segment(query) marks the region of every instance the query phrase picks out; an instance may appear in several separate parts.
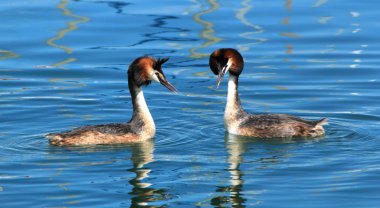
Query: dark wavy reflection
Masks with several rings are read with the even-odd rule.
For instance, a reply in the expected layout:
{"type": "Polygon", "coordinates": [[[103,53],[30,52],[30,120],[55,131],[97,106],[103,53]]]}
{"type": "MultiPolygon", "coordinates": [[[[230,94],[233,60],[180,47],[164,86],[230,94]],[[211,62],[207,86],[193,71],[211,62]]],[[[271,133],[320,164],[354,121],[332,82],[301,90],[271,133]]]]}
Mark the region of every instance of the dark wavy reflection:
{"type": "MultiPolygon", "coordinates": [[[[118,1],[97,1],[94,3],[102,3],[106,4],[110,7],[115,9],[117,11],[115,12],[119,14],[123,13],[124,6],[125,7],[129,5],[130,5],[130,3],[118,1]]],[[[81,0],[74,0],[79,2],[81,0]]]]}
{"type": "Polygon", "coordinates": [[[132,151],[132,155],[131,159],[133,164],[133,168],[128,171],[135,173],[136,177],[129,181],[129,182],[133,187],[129,194],[132,196],[131,201],[131,207],[162,207],[160,206],[149,205],[150,202],[154,202],[166,200],[169,195],[167,194],[165,189],[156,189],[151,187],[153,184],[144,181],[144,179],[148,178],[151,171],[151,169],[144,167],[146,165],[154,161],[154,140],[150,140],[148,141],[133,145],[131,151],[132,151]]]}
{"type": "MultiPolygon", "coordinates": [[[[124,2],[120,1],[96,1],[92,3],[95,3],[106,4],[110,7],[115,9],[116,11],[116,13],[120,14],[124,12],[124,7],[125,7],[131,4],[131,3],[124,2]]],[[[87,2],[89,1],[77,0],[72,0],[75,2],[87,2]]],[[[91,2],[89,2],[91,3],[93,2],[91,2]]]]}
{"type": "Polygon", "coordinates": [[[153,22],[150,26],[151,27],[159,29],[159,32],[147,33],[141,35],[145,38],[144,39],[136,43],[131,45],[132,46],[142,45],[143,44],[154,41],[172,41],[181,42],[196,41],[196,39],[181,37],[165,37],[161,36],[162,34],[171,33],[181,33],[190,31],[187,29],[176,27],[168,27],[167,25],[167,21],[172,20],[178,19],[178,17],[169,15],[147,15],[154,17],[153,22]]]}

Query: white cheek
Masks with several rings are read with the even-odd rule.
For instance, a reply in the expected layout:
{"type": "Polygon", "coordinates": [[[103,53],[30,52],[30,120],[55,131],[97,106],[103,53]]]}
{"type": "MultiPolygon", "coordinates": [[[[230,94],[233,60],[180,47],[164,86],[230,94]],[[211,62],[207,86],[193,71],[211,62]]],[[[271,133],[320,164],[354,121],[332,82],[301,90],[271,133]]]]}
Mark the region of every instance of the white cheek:
{"type": "Polygon", "coordinates": [[[150,77],[150,80],[160,83],[160,82],[156,74],[153,72],[150,77]]]}
{"type": "Polygon", "coordinates": [[[229,71],[230,67],[232,66],[232,62],[231,59],[229,59],[226,65],[227,65],[226,70],[226,72],[229,71]]]}

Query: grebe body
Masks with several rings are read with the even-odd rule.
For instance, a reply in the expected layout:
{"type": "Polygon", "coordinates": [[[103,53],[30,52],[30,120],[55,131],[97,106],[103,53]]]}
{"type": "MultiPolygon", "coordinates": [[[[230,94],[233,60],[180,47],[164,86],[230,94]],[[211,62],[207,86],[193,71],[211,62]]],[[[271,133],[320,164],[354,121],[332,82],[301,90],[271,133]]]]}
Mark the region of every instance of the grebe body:
{"type": "Polygon", "coordinates": [[[241,105],[238,93],[238,79],[243,69],[244,65],[243,57],[241,55],[237,50],[230,48],[223,48],[216,50],[210,55],[209,64],[211,69],[214,74],[218,75],[217,84],[217,88],[218,88],[223,77],[226,72],[229,71],[227,101],[224,116],[224,126],[227,131],[232,134],[245,136],[262,138],[287,137],[316,137],[324,135],[325,131],[324,131],[323,125],[327,123],[327,118],[315,121],[306,120],[298,117],[284,114],[250,114],[243,109],[241,105]]]}
{"type": "Polygon", "coordinates": [[[128,85],[132,100],[133,110],[133,114],[131,120],[127,123],[116,123],[88,126],[76,128],[70,131],[59,133],[53,133],[46,135],[52,145],[65,146],[91,145],[106,144],[123,144],[143,141],[155,137],[155,124],[147,105],[142,90],[142,86],[147,86],[153,81],[159,82],[171,91],[176,92],[176,88],[167,81],[161,67],[168,59],[156,59],[152,57],[145,56],[135,59],[128,68],[128,85]]]}

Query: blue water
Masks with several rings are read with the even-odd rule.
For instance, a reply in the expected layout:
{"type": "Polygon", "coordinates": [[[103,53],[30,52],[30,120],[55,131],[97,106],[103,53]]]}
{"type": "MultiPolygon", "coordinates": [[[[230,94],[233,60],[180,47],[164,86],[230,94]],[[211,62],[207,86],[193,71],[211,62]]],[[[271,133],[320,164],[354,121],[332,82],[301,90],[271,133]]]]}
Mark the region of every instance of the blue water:
{"type": "Polygon", "coordinates": [[[0,197],[1,207],[281,207],[380,207],[380,155],[379,132],[380,118],[379,91],[380,85],[379,2],[351,0],[341,1],[324,0],[284,1],[251,0],[235,1],[200,0],[180,1],[157,1],[39,0],[5,0],[0,2],[0,197]],[[85,125],[129,121],[132,111],[126,76],[127,67],[132,60],[141,55],[171,58],[163,69],[168,79],[181,92],[176,95],[156,83],[143,90],[157,127],[156,138],[143,143],[132,145],[66,148],[50,146],[43,135],[85,125]],[[329,118],[330,123],[326,128],[326,136],[318,139],[249,139],[226,134],[223,127],[223,114],[226,96],[226,81],[215,91],[216,78],[208,68],[208,55],[220,46],[237,48],[245,57],[245,68],[239,82],[239,89],[244,108],[249,112],[262,113],[287,113],[310,119],[329,118]]]}

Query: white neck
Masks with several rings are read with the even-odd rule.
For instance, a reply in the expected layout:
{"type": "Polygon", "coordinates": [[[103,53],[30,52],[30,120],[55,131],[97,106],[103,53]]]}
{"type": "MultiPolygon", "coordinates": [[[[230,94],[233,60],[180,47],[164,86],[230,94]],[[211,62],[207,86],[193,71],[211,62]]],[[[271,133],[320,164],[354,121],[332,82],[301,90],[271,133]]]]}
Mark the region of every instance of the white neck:
{"type": "Polygon", "coordinates": [[[239,103],[235,102],[238,100],[238,94],[237,87],[238,89],[237,82],[237,77],[233,75],[229,75],[228,82],[228,91],[227,95],[226,112],[228,112],[237,108],[238,107],[237,104],[239,103]]]}
{"type": "Polygon", "coordinates": [[[154,132],[150,132],[150,134],[155,132],[155,126],[154,121],[145,100],[143,92],[141,88],[134,84],[133,85],[133,90],[131,90],[133,107],[133,114],[132,118],[131,123],[136,126],[141,126],[141,123],[143,128],[152,130],[154,132]]]}
{"type": "Polygon", "coordinates": [[[230,74],[228,80],[228,86],[227,101],[224,116],[224,122],[226,130],[231,133],[236,134],[238,122],[239,119],[238,114],[242,112],[242,109],[240,103],[238,92],[238,77],[230,74]]]}
{"type": "Polygon", "coordinates": [[[133,109],[136,111],[141,115],[144,117],[151,118],[151,120],[153,120],[150,112],[146,102],[145,99],[144,94],[141,88],[139,87],[137,87],[136,92],[135,105],[136,109],[133,109]]]}

